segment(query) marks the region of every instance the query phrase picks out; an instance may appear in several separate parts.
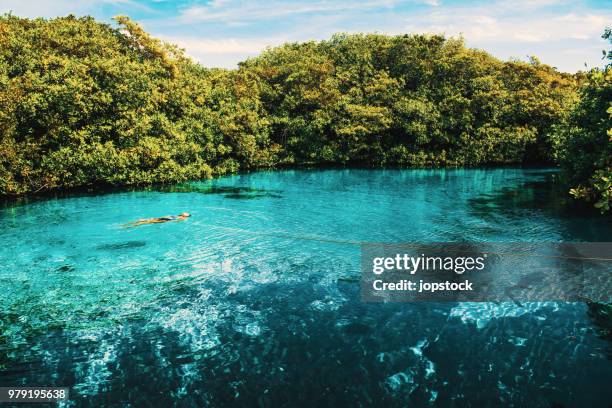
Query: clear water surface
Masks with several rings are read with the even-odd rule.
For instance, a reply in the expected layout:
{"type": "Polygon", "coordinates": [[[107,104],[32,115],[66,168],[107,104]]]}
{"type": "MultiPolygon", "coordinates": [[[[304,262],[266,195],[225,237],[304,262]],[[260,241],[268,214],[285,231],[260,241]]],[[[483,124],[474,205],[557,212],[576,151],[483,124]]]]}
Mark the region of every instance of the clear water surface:
{"type": "Polygon", "coordinates": [[[367,304],[359,298],[359,242],[522,241],[611,241],[611,219],[570,208],[552,187],[553,170],[497,169],[493,170],[304,170],[255,173],[144,191],[65,197],[3,206],[0,217],[0,385],[70,386],[73,400],[65,405],[148,406],[407,406],[495,406],[589,407],[606,406],[612,401],[612,341],[608,311],[582,303],[451,303],[367,304]],[[193,214],[187,221],[124,229],[123,222],[185,212],[193,214]]]}

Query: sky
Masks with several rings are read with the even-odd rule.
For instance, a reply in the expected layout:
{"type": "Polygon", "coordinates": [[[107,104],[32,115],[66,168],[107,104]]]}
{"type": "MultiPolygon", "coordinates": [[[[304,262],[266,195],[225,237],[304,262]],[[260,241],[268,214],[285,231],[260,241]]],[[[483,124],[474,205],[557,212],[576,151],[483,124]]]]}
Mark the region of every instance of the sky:
{"type": "Polygon", "coordinates": [[[525,60],[532,55],[562,71],[573,72],[603,65],[602,52],[607,46],[601,35],[606,26],[612,26],[612,0],[464,0],[333,0],[256,1],[252,0],[0,0],[0,13],[11,12],[15,15],[26,17],[55,17],[69,14],[93,16],[102,22],[111,23],[114,15],[127,15],[141,24],[152,35],[177,44],[186,49],[186,53],[205,66],[233,68],[240,61],[256,55],[267,47],[288,42],[325,39],[338,32],[374,32],[388,34],[419,33],[442,33],[448,36],[463,36],[468,46],[483,49],[502,59],[512,58],[525,60]]]}

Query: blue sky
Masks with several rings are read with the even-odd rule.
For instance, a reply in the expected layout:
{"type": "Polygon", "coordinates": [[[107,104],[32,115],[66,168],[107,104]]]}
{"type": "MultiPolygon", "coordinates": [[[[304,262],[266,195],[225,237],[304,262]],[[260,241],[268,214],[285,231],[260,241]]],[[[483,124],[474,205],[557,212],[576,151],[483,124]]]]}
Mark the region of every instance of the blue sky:
{"type": "Polygon", "coordinates": [[[503,59],[514,58],[525,59],[529,55],[536,55],[543,61],[563,71],[574,72],[585,67],[602,66],[601,51],[607,44],[599,37],[606,26],[612,26],[612,6],[610,1],[524,0],[455,1],[451,0],[367,0],[363,1],[335,0],[254,1],[249,0],[0,0],[0,12],[12,11],[15,15],[33,17],[53,17],[73,13],[77,15],[89,14],[109,24],[113,15],[125,14],[140,22],[149,33],[178,44],[187,50],[188,54],[206,66],[235,67],[237,62],[256,54],[267,46],[285,42],[327,38],[335,32],[375,32],[391,34],[408,33],[444,33],[448,35],[463,35],[468,46],[484,49],[503,59]]]}

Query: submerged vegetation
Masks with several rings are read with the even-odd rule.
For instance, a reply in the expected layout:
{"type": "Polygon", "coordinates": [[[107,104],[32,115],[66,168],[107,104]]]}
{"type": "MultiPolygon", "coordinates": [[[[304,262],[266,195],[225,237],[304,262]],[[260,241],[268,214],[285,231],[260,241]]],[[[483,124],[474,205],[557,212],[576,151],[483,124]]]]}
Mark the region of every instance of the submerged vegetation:
{"type": "Polygon", "coordinates": [[[601,118],[601,109],[608,109],[610,99],[609,70],[573,76],[559,72],[533,58],[530,62],[500,61],[485,52],[466,48],[461,40],[434,35],[336,35],[327,41],[285,44],[242,63],[237,70],[206,69],[186,57],[181,49],[153,38],[125,16],[116,18],[117,28],[96,22],[93,18],[26,19],[7,15],[0,17],[0,195],[17,195],[54,189],[98,185],[140,185],[200,179],[240,170],[290,165],[429,166],[467,166],[513,164],[551,164],[558,160],[571,176],[576,196],[599,197],[598,206],[607,210],[610,200],[610,142],[602,128],[609,117],[601,118]]]}

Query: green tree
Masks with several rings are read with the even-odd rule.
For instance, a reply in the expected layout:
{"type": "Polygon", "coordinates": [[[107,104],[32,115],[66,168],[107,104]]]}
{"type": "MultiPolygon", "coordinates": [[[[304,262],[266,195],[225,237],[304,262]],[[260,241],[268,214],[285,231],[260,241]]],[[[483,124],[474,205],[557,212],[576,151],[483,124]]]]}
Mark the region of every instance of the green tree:
{"type": "MultiPolygon", "coordinates": [[[[569,183],[574,186],[569,192],[575,197],[590,201],[603,212],[609,211],[612,205],[612,63],[608,63],[604,69],[592,69],[583,80],[583,84],[580,91],[580,100],[559,128],[559,135],[556,141],[556,150],[557,158],[569,183]]],[[[612,43],[612,31],[608,28],[602,37],[612,43]]],[[[612,52],[604,53],[607,57],[608,61],[612,60],[612,52]]]]}
{"type": "Polygon", "coordinates": [[[568,113],[576,100],[576,79],[538,62],[500,61],[483,51],[466,48],[462,40],[433,35],[337,34],[327,41],[284,44],[241,63],[237,70],[205,69],[185,56],[182,50],[152,37],[128,17],[116,17],[117,26],[101,24],[90,18],[25,19],[9,15],[0,17],[0,195],[14,195],[60,188],[105,185],[136,185],[177,182],[237,171],[282,165],[437,166],[470,166],[551,162],[551,146],[562,144],[553,135],[568,119],[568,113]]]}

